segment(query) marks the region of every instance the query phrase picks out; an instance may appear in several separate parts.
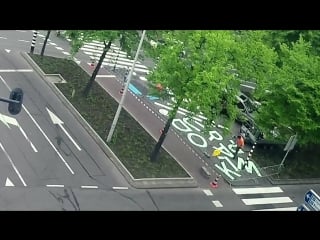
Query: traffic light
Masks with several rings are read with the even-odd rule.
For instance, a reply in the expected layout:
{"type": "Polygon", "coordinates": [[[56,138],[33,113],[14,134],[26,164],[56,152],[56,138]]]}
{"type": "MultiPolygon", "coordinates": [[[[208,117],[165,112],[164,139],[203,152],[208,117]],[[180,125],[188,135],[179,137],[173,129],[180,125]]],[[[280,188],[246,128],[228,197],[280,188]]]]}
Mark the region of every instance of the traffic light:
{"type": "Polygon", "coordinates": [[[11,91],[9,98],[12,100],[19,101],[17,102],[10,102],[8,105],[8,110],[10,114],[15,115],[20,113],[22,107],[23,97],[23,92],[21,88],[16,88],[11,91]]]}

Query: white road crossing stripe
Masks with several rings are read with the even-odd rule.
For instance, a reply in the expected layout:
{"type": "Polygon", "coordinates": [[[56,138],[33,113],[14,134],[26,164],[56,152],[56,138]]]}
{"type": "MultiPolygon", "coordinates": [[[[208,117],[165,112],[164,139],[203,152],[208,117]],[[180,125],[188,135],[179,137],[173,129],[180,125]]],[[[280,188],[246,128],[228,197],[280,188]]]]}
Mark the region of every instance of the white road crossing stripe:
{"type": "Polygon", "coordinates": [[[33,72],[33,69],[0,69],[0,72],[8,72],[6,73],[13,72],[33,72]]]}
{"type": "Polygon", "coordinates": [[[223,206],[220,201],[216,200],[217,201],[212,201],[213,204],[217,207],[223,207],[223,206]]]}
{"type": "Polygon", "coordinates": [[[254,188],[233,188],[232,190],[237,194],[254,194],[271,193],[278,193],[283,192],[281,188],[279,187],[264,187],[256,188],[252,187],[254,188]]]}
{"type": "Polygon", "coordinates": [[[48,187],[64,187],[64,185],[45,185],[48,187]]]}
{"type": "Polygon", "coordinates": [[[280,208],[266,209],[252,210],[255,211],[297,211],[297,207],[288,207],[286,208],[280,208]]]}
{"type": "Polygon", "coordinates": [[[0,37],[0,39],[8,39],[5,37],[0,37]]]}
{"type": "Polygon", "coordinates": [[[31,41],[25,40],[19,40],[17,41],[25,42],[29,43],[31,41]]]}
{"type": "Polygon", "coordinates": [[[62,53],[66,55],[70,55],[70,53],[68,52],[62,51],[62,53]]]}
{"type": "MultiPolygon", "coordinates": [[[[142,72],[148,74],[149,72],[149,70],[137,68],[135,66],[134,71],[138,72],[142,72]]],[[[102,65],[109,66],[113,66],[116,64],[112,63],[107,63],[103,62],[102,65]]],[[[129,69],[128,68],[128,66],[118,65],[118,63],[116,67],[119,68],[129,69]]]]}
{"type": "Polygon", "coordinates": [[[97,78],[110,78],[117,77],[115,75],[96,75],[97,78]]]}
{"type": "Polygon", "coordinates": [[[250,205],[267,204],[286,203],[293,202],[289,197],[288,197],[273,197],[269,198],[258,198],[246,199],[242,199],[242,200],[246,205],[250,205]]]}
{"type": "Polygon", "coordinates": [[[203,192],[208,196],[212,196],[213,195],[211,191],[206,189],[203,189],[203,192]]]}
{"type": "Polygon", "coordinates": [[[60,47],[54,47],[57,49],[63,51],[64,49],[60,47]]]}
{"type": "MultiPolygon", "coordinates": [[[[206,117],[200,116],[202,115],[197,115],[197,117],[192,117],[193,119],[199,122],[202,122],[203,120],[202,119],[207,120],[204,118],[206,117]],[[199,118],[203,118],[201,119],[199,118]]],[[[161,107],[165,108],[169,110],[170,110],[174,109],[170,107],[157,102],[154,102],[155,104],[161,107]]],[[[187,113],[179,110],[176,112],[185,116],[187,116],[187,113]]],[[[187,111],[186,109],[185,111],[187,111]]]]}
{"type": "Polygon", "coordinates": [[[81,186],[81,188],[93,189],[97,189],[99,187],[97,186],[81,186]]]}
{"type": "MultiPolygon", "coordinates": [[[[113,63],[113,65],[125,65],[131,67],[133,63],[133,61],[125,58],[121,58],[119,57],[116,61],[116,59],[107,55],[106,54],[104,62],[109,63],[113,63]]],[[[143,65],[139,64],[135,64],[135,70],[138,66],[138,68],[147,69],[147,67],[143,65]]],[[[100,59],[100,56],[93,56],[90,58],[98,60],[100,59]]],[[[88,52],[84,52],[85,54],[90,55],[90,53],[88,52]]]]}

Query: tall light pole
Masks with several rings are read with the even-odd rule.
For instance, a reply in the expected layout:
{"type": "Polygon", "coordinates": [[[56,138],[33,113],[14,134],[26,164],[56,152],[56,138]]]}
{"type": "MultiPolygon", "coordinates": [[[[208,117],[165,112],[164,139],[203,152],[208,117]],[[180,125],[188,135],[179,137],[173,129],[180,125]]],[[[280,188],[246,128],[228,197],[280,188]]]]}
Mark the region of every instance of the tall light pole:
{"type": "Polygon", "coordinates": [[[107,139],[107,143],[109,143],[110,142],[114,132],[119,116],[125,99],[128,88],[129,85],[131,80],[133,71],[136,63],[137,62],[140,50],[141,47],[143,42],[146,30],[143,30],[142,34],[134,60],[128,76],[128,79],[125,85],[124,91],[122,97],[118,106],[118,108],[111,126],[107,139]]]}

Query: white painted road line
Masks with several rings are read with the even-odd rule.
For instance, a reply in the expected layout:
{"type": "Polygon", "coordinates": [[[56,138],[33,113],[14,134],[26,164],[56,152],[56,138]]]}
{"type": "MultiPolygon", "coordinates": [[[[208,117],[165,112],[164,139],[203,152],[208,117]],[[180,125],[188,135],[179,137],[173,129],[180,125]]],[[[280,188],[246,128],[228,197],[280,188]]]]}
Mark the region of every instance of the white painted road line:
{"type": "Polygon", "coordinates": [[[127,187],[112,187],[112,189],[117,190],[126,190],[129,188],[127,187]]]}
{"type": "Polygon", "coordinates": [[[217,201],[212,201],[213,204],[217,207],[223,207],[223,206],[220,201],[216,200],[217,201]]]}
{"type": "Polygon", "coordinates": [[[58,50],[59,50],[63,51],[64,49],[60,47],[54,47],[58,50]]]}
{"type": "Polygon", "coordinates": [[[266,209],[252,210],[255,211],[297,211],[297,207],[288,207],[286,208],[280,208],[266,209]]]}
{"type": "Polygon", "coordinates": [[[281,188],[279,187],[266,187],[256,188],[252,187],[254,188],[233,188],[233,191],[237,194],[253,194],[270,193],[278,193],[283,192],[281,188]]]}
{"type": "Polygon", "coordinates": [[[113,78],[117,76],[114,75],[96,75],[97,78],[113,78]]]}
{"type": "Polygon", "coordinates": [[[0,69],[0,72],[8,73],[11,72],[33,72],[33,69],[0,69]]]}
{"type": "Polygon", "coordinates": [[[0,37],[0,39],[8,39],[5,37],[0,37]]]}
{"type": "Polygon", "coordinates": [[[68,52],[62,51],[62,53],[69,56],[71,54],[68,52]]]}
{"type": "Polygon", "coordinates": [[[213,195],[211,191],[206,189],[203,189],[203,192],[208,196],[212,196],[213,195]]]}
{"type": "MultiPolygon", "coordinates": [[[[35,152],[38,152],[36,148],[31,141],[27,136],[26,134],[15,118],[5,115],[4,115],[0,113],[0,121],[3,122],[10,130],[10,128],[9,124],[13,125],[19,128],[19,129],[25,138],[30,144],[32,148],[35,152]]],[[[1,75],[0,78],[2,79],[1,75]]]]}
{"type": "Polygon", "coordinates": [[[18,32],[28,32],[25,30],[15,30],[18,32]]]}
{"type": "Polygon", "coordinates": [[[48,187],[64,187],[64,185],[45,185],[48,187]]]}
{"type": "Polygon", "coordinates": [[[3,151],[4,152],[6,156],[9,160],[12,166],[20,179],[24,186],[27,186],[20,173],[13,162],[11,158],[4,148],[2,144],[0,142],[0,146],[3,151]]]}
{"type": "Polygon", "coordinates": [[[81,186],[81,188],[93,189],[97,189],[99,187],[97,186],[81,186]]]}
{"type": "MultiPolygon", "coordinates": [[[[64,163],[72,174],[74,174],[73,170],[71,168],[59,152],[47,136],[36,121],[35,120],[30,113],[22,103],[22,107],[29,116],[36,126],[40,131],[46,139],[57,154],[59,157],[64,163]]],[[[11,89],[1,76],[0,77],[0,78],[7,88],[11,91],[11,89]]]]}
{"type": "Polygon", "coordinates": [[[25,42],[29,43],[31,41],[27,40],[19,40],[17,41],[25,42]]]}
{"type": "Polygon", "coordinates": [[[267,204],[286,203],[293,202],[289,197],[288,197],[273,197],[269,198],[258,198],[246,199],[242,199],[242,200],[246,205],[250,205],[267,204]]]}

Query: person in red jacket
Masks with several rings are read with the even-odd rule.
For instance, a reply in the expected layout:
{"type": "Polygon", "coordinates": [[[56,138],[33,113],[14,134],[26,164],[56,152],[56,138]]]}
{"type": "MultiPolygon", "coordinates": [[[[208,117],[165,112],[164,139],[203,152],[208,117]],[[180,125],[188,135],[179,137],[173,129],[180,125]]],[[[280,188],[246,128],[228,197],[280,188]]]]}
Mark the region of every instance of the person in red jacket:
{"type": "Polygon", "coordinates": [[[236,149],[233,159],[234,159],[236,158],[238,153],[240,149],[243,149],[244,145],[244,140],[243,136],[239,135],[238,135],[236,139],[236,149]]]}

